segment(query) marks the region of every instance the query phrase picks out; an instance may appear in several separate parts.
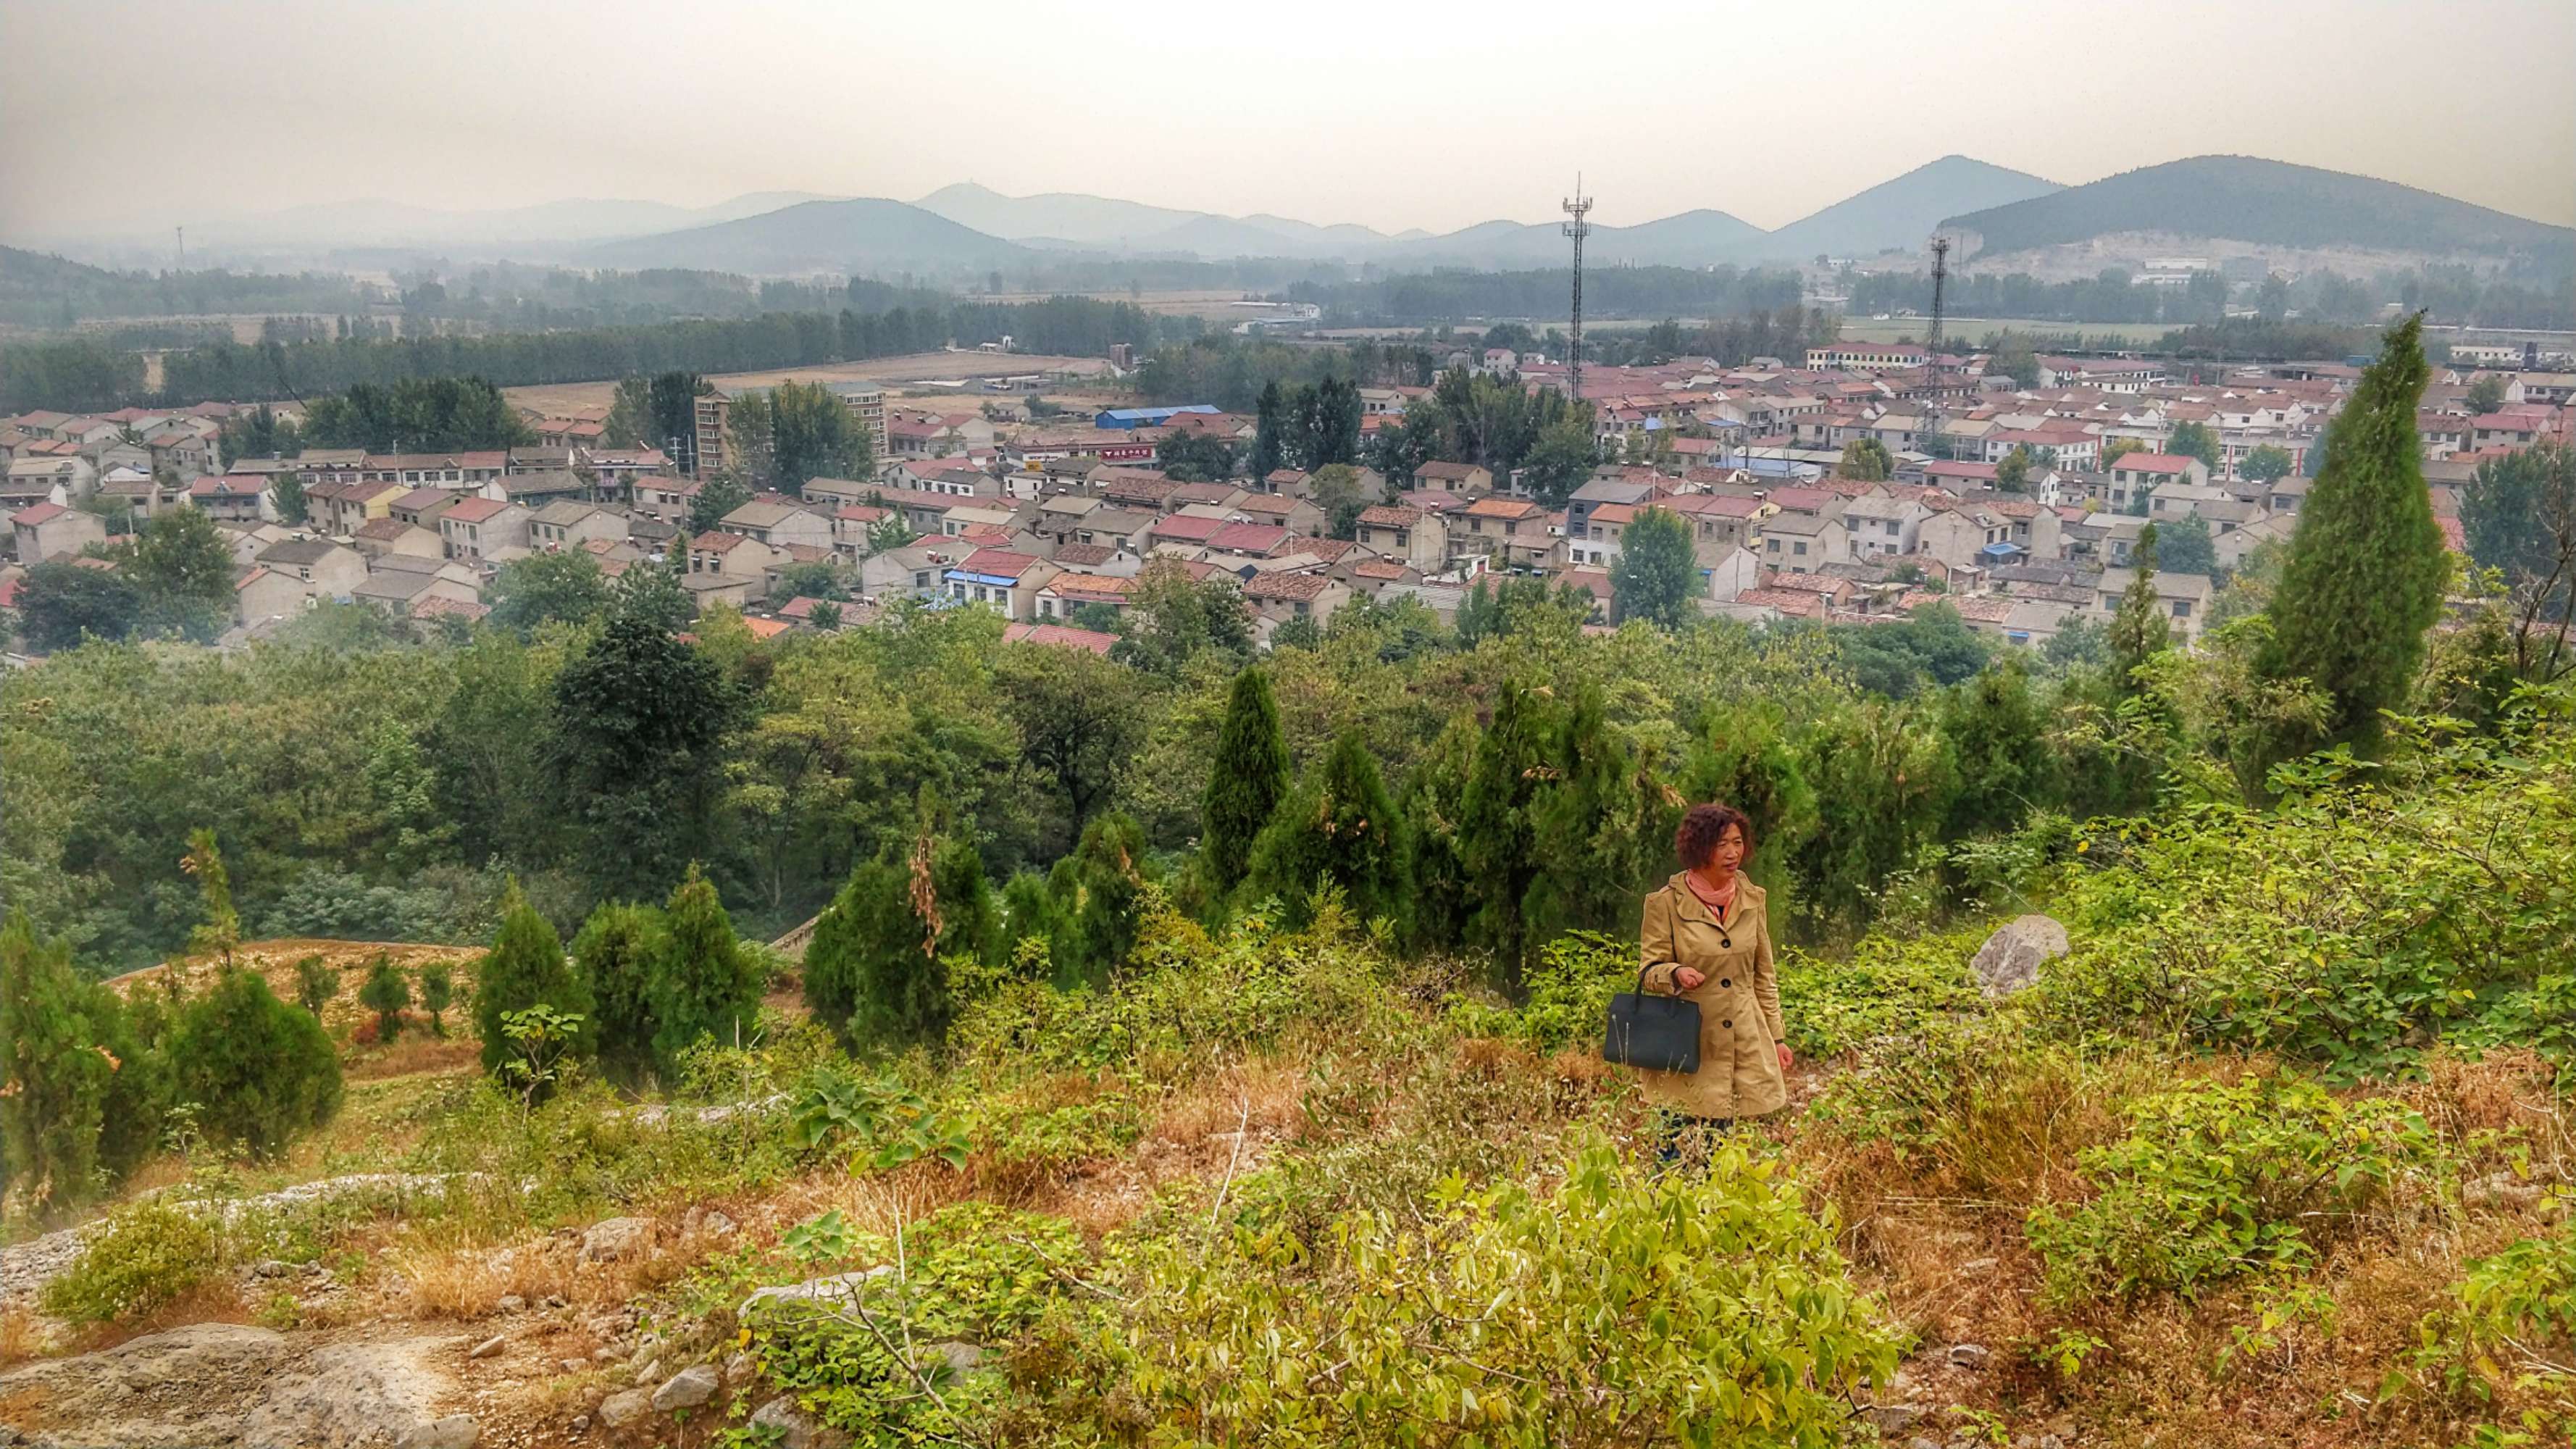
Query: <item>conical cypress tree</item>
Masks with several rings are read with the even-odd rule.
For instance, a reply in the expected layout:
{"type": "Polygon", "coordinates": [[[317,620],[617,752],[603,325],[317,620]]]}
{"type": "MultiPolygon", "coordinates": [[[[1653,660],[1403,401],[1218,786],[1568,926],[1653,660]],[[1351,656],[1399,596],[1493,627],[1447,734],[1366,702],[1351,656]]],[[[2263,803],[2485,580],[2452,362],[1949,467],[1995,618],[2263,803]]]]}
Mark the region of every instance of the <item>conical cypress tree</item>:
{"type": "Polygon", "coordinates": [[[1050,951],[1059,981],[1100,983],[1125,962],[1136,940],[1144,884],[1145,840],[1141,826],[1127,814],[1111,812],[1096,818],[1087,828],[1074,854],[1059,863],[1051,887],[1056,895],[1057,925],[1050,951]]]}
{"type": "Polygon", "coordinates": [[[652,973],[660,952],[660,912],[650,906],[612,902],[597,905],[570,948],[581,985],[594,1005],[590,1036],[604,1068],[623,1079],[634,1080],[650,1069],[658,1022],[652,1002],[652,973]]]}
{"type": "Polygon", "coordinates": [[[84,1008],[86,992],[72,968],[67,942],[39,943],[24,911],[13,911],[0,935],[0,1068],[12,1090],[0,1097],[0,1150],[4,1150],[8,1183],[40,1209],[53,1209],[86,1199],[98,1185],[100,1136],[117,1067],[99,1053],[98,1033],[84,1008]]]}
{"type": "Polygon", "coordinates": [[[258,1157],[273,1157],[295,1133],[329,1119],[341,1101],[343,1083],[336,1049],[315,1016],[278,999],[256,972],[228,968],[209,991],[186,1004],[172,1032],[168,1052],[174,1068],[176,1097],[201,1107],[200,1126],[216,1141],[239,1145],[258,1157]]]}
{"type": "Polygon", "coordinates": [[[1472,715],[1462,711],[1450,721],[1408,777],[1401,809],[1409,939],[1418,951],[1438,951],[1455,948],[1464,938],[1469,909],[1467,873],[1459,833],[1467,784],[1472,774],[1481,731],[1472,715]]]}
{"type": "Polygon", "coordinates": [[[1218,735],[1211,774],[1202,799],[1201,859],[1208,881],[1219,895],[1231,892],[1249,868],[1253,845],[1289,788],[1289,765],[1277,706],[1265,671],[1247,668],[1234,679],[1227,712],[1218,735]]]}
{"type": "Polygon", "coordinates": [[[936,1043],[943,1039],[955,1011],[947,964],[956,957],[988,958],[995,948],[997,926],[980,854],[967,842],[924,835],[859,865],[818,921],[804,958],[803,991],[810,1010],[849,1042],[936,1043]]]}
{"type": "Polygon", "coordinates": [[[502,1023],[503,1015],[541,1005],[584,1018],[575,1036],[580,1050],[589,1051],[596,1039],[591,1018],[595,1007],[589,993],[568,964],[560,938],[554,927],[528,903],[515,880],[510,881],[501,904],[501,921],[492,947],[479,968],[473,1000],[473,1016],[481,1047],[481,1062],[486,1073],[495,1072],[512,1054],[502,1023]]]}
{"type": "MultiPolygon", "coordinates": [[[[2426,632],[2438,617],[2451,568],[2424,482],[2416,411],[2427,377],[2418,314],[2396,327],[2337,417],[2310,495],[2302,508],[2268,612],[2274,629],[2261,669],[2273,679],[2304,678],[2328,693],[2332,707],[2324,741],[2374,742],[2379,731],[2379,711],[2400,704],[2424,655],[2426,632]]],[[[2321,742],[2283,740],[2280,754],[2321,742]]]]}
{"type": "Polygon", "coordinates": [[[1482,734],[1464,796],[1458,835],[1470,910],[1467,941],[1491,952],[1506,984],[1516,989],[1528,941],[1522,905],[1537,869],[1530,810],[1547,764],[1546,711],[1542,694],[1508,681],[1499,691],[1490,725],[1482,734]]]}
{"type": "Polygon", "coordinates": [[[1403,903],[1400,816],[1378,767],[1358,728],[1344,730],[1324,759],[1309,769],[1259,838],[1248,882],[1253,892],[1278,898],[1290,926],[1302,926],[1309,918],[1312,892],[1323,881],[1340,888],[1354,917],[1362,922],[1400,915],[1403,903]]]}
{"type": "Polygon", "coordinates": [[[2140,687],[2133,677],[2136,668],[2170,646],[2170,624],[2155,586],[2158,559],[2156,528],[2151,524],[2142,529],[2132,551],[2133,579],[2123,594],[2109,631],[2112,685],[2118,695],[2136,694],[2140,687]]]}
{"type": "Polygon", "coordinates": [[[1651,799],[1640,779],[1634,754],[1621,734],[1608,724],[1599,686],[1586,684],[1557,727],[1549,766],[1529,808],[1534,874],[1522,906],[1533,948],[1569,929],[1616,931],[1632,926],[1641,889],[1669,853],[1672,809],[1664,807],[1659,788],[1651,799]]]}
{"type": "Polygon", "coordinates": [[[706,1037],[728,1045],[749,1038],[756,1024],[761,985],[755,964],[744,955],[716,889],[693,861],[663,910],[664,922],[652,978],[652,999],[657,1022],[654,1053],[666,1077],[676,1077],[682,1052],[706,1037]]]}

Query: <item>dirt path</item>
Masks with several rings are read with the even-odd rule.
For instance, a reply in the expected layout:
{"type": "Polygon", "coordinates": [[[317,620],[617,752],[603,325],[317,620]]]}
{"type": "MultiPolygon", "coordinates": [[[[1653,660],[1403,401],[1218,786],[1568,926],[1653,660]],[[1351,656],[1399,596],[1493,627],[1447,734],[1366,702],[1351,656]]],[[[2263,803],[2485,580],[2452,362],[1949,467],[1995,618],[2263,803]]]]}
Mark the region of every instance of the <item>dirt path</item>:
{"type": "MultiPolygon", "coordinates": [[[[72,1264],[90,1237],[104,1225],[104,1218],[40,1236],[0,1250],[0,1311],[30,1308],[45,1284],[72,1264]]],[[[315,1180],[256,1197],[226,1202],[222,1209],[227,1218],[264,1211],[289,1210],[357,1194],[379,1194],[396,1198],[440,1190],[447,1180],[435,1175],[370,1173],[315,1180]]]]}
{"type": "Polygon", "coordinates": [[[314,1449],[391,1445],[398,1449],[463,1449],[478,1438],[471,1417],[455,1412],[463,1394],[450,1368],[464,1335],[396,1329],[373,1333],[289,1333],[241,1324],[203,1323],[141,1337],[98,1352],[22,1365],[0,1374],[0,1426],[70,1449],[92,1446],[309,1446],[314,1449]]]}

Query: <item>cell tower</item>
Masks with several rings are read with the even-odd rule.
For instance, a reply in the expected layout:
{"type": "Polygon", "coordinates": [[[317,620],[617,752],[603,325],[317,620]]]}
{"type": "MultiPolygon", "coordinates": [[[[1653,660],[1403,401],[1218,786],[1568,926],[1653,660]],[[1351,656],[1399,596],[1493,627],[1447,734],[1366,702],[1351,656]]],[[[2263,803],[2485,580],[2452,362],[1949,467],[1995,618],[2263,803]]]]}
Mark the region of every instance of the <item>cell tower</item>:
{"type": "Polygon", "coordinates": [[[1575,194],[1562,202],[1562,209],[1570,218],[1562,227],[1563,234],[1572,239],[1573,255],[1568,371],[1569,391],[1574,401],[1581,402],[1583,246],[1590,229],[1586,217],[1592,206],[1592,200],[1583,194],[1579,172],[1575,194]]]}
{"type": "Polygon", "coordinates": [[[1939,366],[1938,357],[1942,343],[1946,281],[1946,257],[1952,243],[1947,237],[1936,235],[1931,239],[1933,294],[1927,345],[1928,364],[1937,379],[1939,366]]]}

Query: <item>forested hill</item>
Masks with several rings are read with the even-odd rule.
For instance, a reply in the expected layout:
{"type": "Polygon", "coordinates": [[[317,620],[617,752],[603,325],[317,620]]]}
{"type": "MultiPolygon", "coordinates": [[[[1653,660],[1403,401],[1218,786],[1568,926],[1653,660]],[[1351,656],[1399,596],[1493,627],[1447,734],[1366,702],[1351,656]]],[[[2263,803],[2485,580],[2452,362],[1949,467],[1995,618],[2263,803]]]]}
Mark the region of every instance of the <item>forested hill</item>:
{"type": "Polygon", "coordinates": [[[213,270],[157,274],[109,271],[53,255],[0,245],[0,322],[39,327],[60,327],[88,317],[167,317],[242,312],[293,311],[361,313],[380,298],[348,277],[331,274],[274,275],[213,270]]]}
{"type": "Polygon", "coordinates": [[[1981,253],[2006,253],[2080,242],[2119,232],[2153,232],[2294,247],[2342,247],[2430,253],[2576,252],[2576,231],[2521,218],[2416,188],[2356,175],[2245,156],[2203,156],[2130,171],[2050,194],[1948,218],[1942,227],[1978,234],[1981,253]]]}
{"type": "Polygon", "coordinates": [[[1025,262],[1032,254],[1018,244],[987,235],[917,207],[876,197],[806,202],[764,214],[671,233],[601,244],[584,255],[587,262],[616,267],[696,267],[776,274],[811,271],[874,275],[911,271],[946,274],[1025,262]]]}

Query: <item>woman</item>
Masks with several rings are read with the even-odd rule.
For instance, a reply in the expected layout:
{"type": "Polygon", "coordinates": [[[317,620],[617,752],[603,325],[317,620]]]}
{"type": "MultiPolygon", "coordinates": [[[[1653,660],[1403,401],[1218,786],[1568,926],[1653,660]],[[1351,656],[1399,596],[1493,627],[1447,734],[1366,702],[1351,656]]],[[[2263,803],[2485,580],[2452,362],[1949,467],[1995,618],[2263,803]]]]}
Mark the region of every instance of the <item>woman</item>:
{"type": "Polygon", "coordinates": [[[1686,868],[1645,899],[1640,937],[1645,990],[1692,999],[1700,1008],[1700,1062],[1696,1073],[1642,1071],[1643,1094],[1657,1110],[1657,1157],[1667,1165],[1679,1160],[1683,1132],[1702,1137],[1731,1127],[1735,1119],[1772,1113],[1786,1104],[1786,1073],[1794,1058],[1784,1039],[1763,891],[1739,873],[1754,847],[1749,819],[1741,812],[1722,804],[1700,804],[1688,810],[1676,835],[1676,853],[1686,868]]]}

